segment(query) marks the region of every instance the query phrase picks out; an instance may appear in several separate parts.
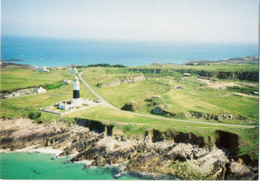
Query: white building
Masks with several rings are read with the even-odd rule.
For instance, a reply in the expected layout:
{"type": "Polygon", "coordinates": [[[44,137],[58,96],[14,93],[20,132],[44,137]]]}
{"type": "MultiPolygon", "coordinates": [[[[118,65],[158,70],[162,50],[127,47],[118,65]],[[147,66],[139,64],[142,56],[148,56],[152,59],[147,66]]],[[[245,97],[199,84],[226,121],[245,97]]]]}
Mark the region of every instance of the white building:
{"type": "Polygon", "coordinates": [[[4,98],[8,98],[13,97],[13,95],[8,93],[5,93],[0,97],[4,98]]]}
{"type": "Polygon", "coordinates": [[[78,72],[76,68],[74,67],[71,71],[70,73],[73,74],[77,74],[78,72]]]}
{"type": "Polygon", "coordinates": [[[38,68],[38,71],[43,72],[49,72],[49,70],[45,67],[41,68],[38,68]]]}
{"type": "Polygon", "coordinates": [[[47,92],[45,91],[47,90],[41,87],[36,87],[34,90],[34,92],[38,94],[43,93],[47,92]]]}
{"type": "Polygon", "coordinates": [[[70,80],[63,80],[63,83],[67,84],[71,84],[74,83],[70,80]]]}
{"type": "Polygon", "coordinates": [[[88,106],[92,105],[93,104],[93,100],[88,99],[90,100],[84,99],[83,98],[82,104],[88,106]]]}
{"type": "Polygon", "coordinates": [[[191,74],[187,73],[183,73],[183,76],[191,76],[191,74]]]}
{"type": "MultiPolygon", "coordinates": [[[[59,103],[56,104],[58,104],[58,108],[64,110],[79,108],[83,105],[88,106],[92,105],[93,103],[93,101],[88,99],[84,99],[80,98],[80,83],[78,78],[77,75],[74,79],[73,84],[73,97],[72,101],[63,101],[59,103]]],[[[67,80],[62,81],[65,83],[65,81],[68,82],[67,80]]]]}
{"type": "Polygon", "coordinates": [[[76,102],[70,101],[63,101],[59,103],[58,104],[58,108],[64,110],[72,109],[78,107],[80,107],[82,105],[89,106],[93,104],[93,101],[88,99],[80,99],[80,100],[76,102]]]}
{"type": "Polygon", "coordinates": [[[20,93],[16,92],[14,92],[11,94],[15,97],[21,96],[20,95],[20,93]]]}
{"type": "Polygon", "coordinates": [[[66,110],[70,109],[74,107],[74,104],[73,106],[71,101],[64,101],[58,104],[59,109],[66,110]]]}

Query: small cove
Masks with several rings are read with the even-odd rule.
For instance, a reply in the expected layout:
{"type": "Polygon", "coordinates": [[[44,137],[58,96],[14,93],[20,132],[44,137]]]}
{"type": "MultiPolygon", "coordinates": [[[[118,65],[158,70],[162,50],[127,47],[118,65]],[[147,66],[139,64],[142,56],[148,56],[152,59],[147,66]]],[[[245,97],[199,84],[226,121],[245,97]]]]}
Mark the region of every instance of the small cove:
{"type": "MultiPolygon", "coordinates": [[[[103,168],[99,167],[95,167],[85,168],[83,163],[76,163],[66,162],[70,157],[62,158],[57,158],[53,159],[54,155],[52,154],[41,153],[33,152],[12,152],[8,153],[0,153],[0,178],[3,179],[62,179],[85,180],[133,180],[148,179],[150,180],[155,178],[147,175],[133,174],[128,174],[124,175],[119,178],[114,178],[114,175],[120,171],[115,167],[107,167],[103,168]]],[[[160,177],[160,179],[175,179],[168,177],[160,177]]]]}

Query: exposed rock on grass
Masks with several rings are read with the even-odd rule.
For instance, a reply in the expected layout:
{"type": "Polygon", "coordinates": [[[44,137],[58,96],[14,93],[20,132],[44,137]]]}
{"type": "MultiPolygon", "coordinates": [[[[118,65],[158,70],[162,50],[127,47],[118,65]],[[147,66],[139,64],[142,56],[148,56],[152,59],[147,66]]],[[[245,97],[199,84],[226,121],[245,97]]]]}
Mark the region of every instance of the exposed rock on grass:
{"type": "Polygon", "coordinates": [[[151,112],[152,114],[161,115],[168,115],[172,117],[176,116],[178,114],[164,110],[162,107],[156,107],[152,109],[151,112]]]}
{"type": "Polygon", "coordinates": [[[219,135],[219,139],[214,143],[207,142],[203,138],[190,133],[185,133],[173,131],[162,132],[158,130],[154,130],[146,131],[143,137],[128,139],[123,136],[112,136],[113,127],[94,120],[77,119],[75,124],[69,127],[65,124],[61,122],[56,122],[37,124],[28,119],[21,119],[17,120],[2,120],[0,125],[1,137],[0,149],[9,149],[14,150],[34,145],[38,145],[38,147],[50,147],[64,151],[58,156],[75,155],[70,161],[79,161],[87,159],[91,162],[90,166],[101,166],[117,164],[121,167],[121,171],[136,172],[140,172],[162,174],[171,176],[174,175],[180,178],[187,179],[252,179],[257,178],[258,168],[256,162],[249,161],[252,164],[245,164],[251,159],[246,157],[239,158],[234,150],[238,147],[238,139],[237,135],[219,130],[215,133],[219,135]],[[225,150],[231,154],[226,154],[225,150]],[[88,130],[93,130],[94,132],[88,130]]]}
{"type": "Polygon", "coordinates": [[[97,83],[97,85],[95,86],[103,88],[104,87],[110,87],[117,86],[121,84],[132,83],[136,83],[144,80],[146,78],[142,75],[137,75],[135,76],[127,76],[122,78],[118,78],[110,81],[110,82],[105,83],[101,84],[103,83],[97,83]]]}

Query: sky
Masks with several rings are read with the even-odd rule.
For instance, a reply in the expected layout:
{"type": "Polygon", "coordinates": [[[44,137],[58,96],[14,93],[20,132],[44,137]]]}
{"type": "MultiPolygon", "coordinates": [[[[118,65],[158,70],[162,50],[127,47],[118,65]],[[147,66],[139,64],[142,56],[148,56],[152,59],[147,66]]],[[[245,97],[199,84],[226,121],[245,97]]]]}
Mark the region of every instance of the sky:
{"type": "Polygon", "coordinates": [[[258,0],[1,0],[1,31],[2,36],[23,36],[44,37],[69,38],[110,40],[159,41],[184,42],[231,42],[254,43],[258,43],[258,0]]]}

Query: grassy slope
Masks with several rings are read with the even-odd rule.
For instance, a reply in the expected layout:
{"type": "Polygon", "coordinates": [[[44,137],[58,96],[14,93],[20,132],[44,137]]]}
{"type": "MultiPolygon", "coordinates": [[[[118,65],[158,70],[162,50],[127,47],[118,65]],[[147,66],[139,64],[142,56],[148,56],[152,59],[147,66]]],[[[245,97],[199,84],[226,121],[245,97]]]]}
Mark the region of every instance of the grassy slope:
{"type": "Polygon", "coordinates": [[[50,70],[50,72],[40,72],[35,70],[25,69],[3,69],[5,70],[1,70],[1,90],[3,90],[15,88],[21,88],[29,86],[34,86],[42,84],[53,83],[64,80],[65,79],[69,79],[71,80],[76,76],[69,73],[71,71],[67,70],[50,70]]]}
{"type": "Polygon", "coordinates": [[[136,104],[136,112],[149,114],[152,107],[147,106],[146,98],[150,98],[154,95],[162,95],[164,108],[170,111],[178,113],[184,113],[188,111],[196,111],[213,114],[231,113],[237,115],[241,115],[247,118],[257,121],[258,119],[258,99],[254,98],[237,96],[230,93],[230,91],[224,90],[219,90],[207,88],[201,83],[192,78],[185,78],[181,79],[170,76],[156,77],[150,76],[143,81],[136,83],[122,84],[118,86],[101,88],[95,86],[99,82],[107,82],[118,76],[116,68],[115,73],[110,69],[109,73],[99,68],[92,68],[83,74],[83,78],[89,82],[92,87],[109,102],[119,108],[123,107],[126,102],[132,102],[136,104]],[[181,86],[185,89],[180,90],[176,89],[175,86],[181,86]]]}
{"type": "MultiPolygon", "coordinates": [[[[119,74],[130,73],[124,69],[114,69],[92,68],[83,76],[102,96],[115,105],[120,108],[126,101],[134,101],[139,104],[138,112],[149,114],[147,111],[150,109],[144,99],[153,95],[162,95],[166,108],[180,111],[193,109],[203,111],[216,111],[223,110],[244,112],[245,115],[254,114],[253,117],[258,116],[257,100],[253,98],[247,98],[233,96],[229,98],[220,98],[216,101],[217,96],[223,96],[226,92],[222,90],[214,90],[206,89],[197,82],[186,80],[175,80],[170,77],[151,77],[140,83],[125,84],[115,87],[99,88],[95,87],[96,83],[105,79],[109,80],[119,74]],[[180,90],[174,89],[174,85],[181,85],[186,89],[180,90]]],[[[72,113],[62,117],[62,119],[78,117],[100,120],[106,123],[115,125],[117,131],[130,136],[138,134],[143,134],[143,130],[156,129],[163,130],[172,129],[184,132],[192,132],[197,135],[204,136],[210,135],[214,138],[214,130],[221,129],[236,133],[240,136],[241,150],[242,153],[250,153],[257,155],[256,151],[258,142],[258,129],[240,129],[236,128],[197,124],[192,122],[188,124],[180,122],[155,119],[156,118],[147,118],[120,112],[110,109],[101,105],[99,106],[72,113]]],[[[39,95],[34,95],[5,100],[1,100],[1,116],[8,116],[16,118],[23,116],[26,117],[31,110],[37,110],[42,107],[51,105],[58,101],[71,99],[72,95],[72,85],[67,85],[60,88],[51,90],[47,94],[39,95]]],[[[10,81],[5,83],[5,87],[15,88],[24,84],[16,80],[15,75],[22,79],[27,80],[26,86],[30,82],[31,85],[38,84],[48,80],[53,81],[65,79],[66,75],[71,76],[67,71],[57,71],[51,72],[51,75],[56,75],[56,77],[38,75],[36,77],[37,72],[30,72],[13,70],[13,74],[10,70],[1,75],[8,75],[1,78],[5,79],[12,74],[10,81]],[[35,76],[27,76],[32,73],[35,76]],[[44,77],[43,81],[40,80],[44,77]]],[[[81,97],[96,99],[82,84],[81,84],[81,97]]],[[[54,119],[61,119],[61,117],[51,114],[42,112],[42,116],[40,118],[48,121],[54,119]]],[[[231,123],[240,123],[236,120],[231,123]]]]}
{"type": "MultiPolygon", "coordinates": [[[[50,90],[45,94],[41,94],[27,95],[15,98],[1,100],[0,105],[1,103],[1,116],[8,116],[13,118],[26,117],[30,111],[35,110],[35,111],[43,107],[52,105],[57,102],[64,100],[71,100],[72,98],[72,84],[70,85],[66,85],[59,88],[50,90]]],[[[81,89],[81,97],[95,100],[95,98],[91,92],[90,92],[86,89],[81,89]]],[[[45,113],[44,112],[42,118],[40,119],[51,120],[48,118],[57,118],[57,116],[51,114],[45,113]]]]}
{"type": "Polygon", "coordinates": [[[244,129],[245,128],[226,127],[213,125],[209,125],[194,123],[179,122],[175,121],[165,120],[159,120],[154,118],[150,118],[142,117],[128,113],[124,113],[116,111],[110,108],[100,105],[81,111],[75,112],[66,116],[66,118],[75,118],[73,117],[81,118],[85,118],[89,119],[98,120],[106,124],[112,124],[115,126],[114,130],[114,134],[122,135],[123,134],[129,137],[132,137],[138,135],[143,135],[144,131],[154,129],[165,131],[169,129],[183,132],[187,133],[191,132],[199,136],[205,137],[210,136],[212,142],[216,138],[215,131],[218,130],[223,130],[235,133],[239,135],[240,150],[240,154],[248,154],[255,158],[258,158],[258,128],[244,129]]]}
{"type": "MultiPolygon", "coordinates": [[[[184,70],[198,70],[215,72],[222,71],[230,72],[241,71],[258,71],[258,67],[259,66],[250,64],[251,65],[243,64],[226,64],[221,63],[217,64],[213,64],[197,65],[181,65],[165,64],[153,65],[141,67],[138,68],[160,68],[167,69],[184,70]]],[[[132,67],[135,68],[137,67],[132,67]]]]}

